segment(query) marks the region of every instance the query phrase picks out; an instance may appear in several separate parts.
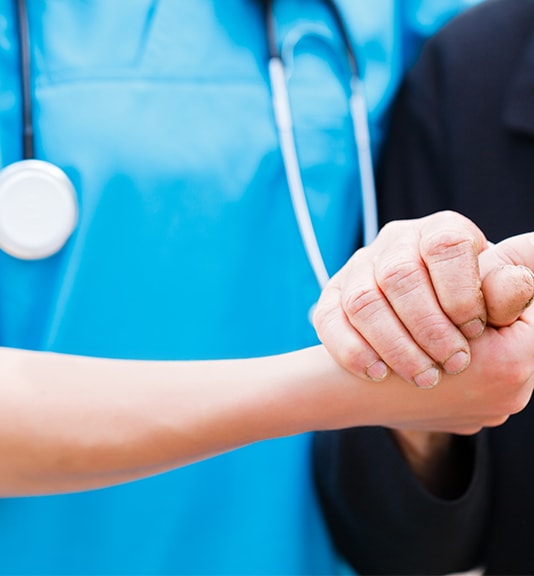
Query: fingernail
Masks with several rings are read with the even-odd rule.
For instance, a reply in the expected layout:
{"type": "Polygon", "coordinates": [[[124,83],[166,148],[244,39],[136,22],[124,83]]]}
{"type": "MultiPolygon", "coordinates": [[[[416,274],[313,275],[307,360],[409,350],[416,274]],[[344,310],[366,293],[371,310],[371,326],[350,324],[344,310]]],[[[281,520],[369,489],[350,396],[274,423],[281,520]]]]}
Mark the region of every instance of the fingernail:
{"type": "Polygon", "coordinates": [[[385,379],[388,374],[388,368],[386,364],[381,360],[374,361],[374,363],[367,367],[365,371],[367,376],[374,381],[381,381],[385,379]]]}
{"type": "Polygon", "coordinates": [[[442,364],[443,368],[447,374],[458,374],[464,370],[468,366],[470,359],[469,355],[465,350],[460,350],[453,354],[446,360],[442,364]]]}
{"type": "Polygon", "coordinates": [[[440,377],[440,373],[439,369],[435,367],[431,367],[420,373],[414,376],[413,380],[417,386],[422,389],[430,389],[434,387],[438,384],[440,377]]]}
{"type": "Polygon", "coordinates": [[[474,339],[480,336],[484,332],[485,325],[479,317],[475,319],[470,321],[460,326],[460,329],[464,336],[469,339],[474,339]]]}

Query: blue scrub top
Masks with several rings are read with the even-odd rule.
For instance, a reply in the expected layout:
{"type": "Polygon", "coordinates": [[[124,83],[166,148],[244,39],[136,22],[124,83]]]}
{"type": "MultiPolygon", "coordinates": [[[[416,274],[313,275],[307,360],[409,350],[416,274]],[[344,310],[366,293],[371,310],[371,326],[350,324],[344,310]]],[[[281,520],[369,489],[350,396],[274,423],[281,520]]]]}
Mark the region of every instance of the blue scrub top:
{"type": "MultiPolygon", "coordinates": [[[[120,358],[181,359],[245,357],[283,352],[317,343],[308,313],[320,293],[302,246],[291,206],[274,123],[266,70],[266,34],[261,12],[255,0],[28,0],[37,156],[63,167],[76,186],[80,208],[80,224],[62,252],[46,260],[27,262],[0,253],[0,345],[120,358]]],[[[0,572],[9,574],[334,574],[337,563],[317,505],[310,476],[309,434],[257,444],[180,470],[119,487],[66,496],[0,500],[0,572]]],[[[332,274],[347,260],[361,236],[361,212],[355,150],[346,97],[347,56],[330,16],[320,1],[278,0],[275,10],[282,53],[289,57],[290,88],[299,157],[311,212],[327,267],[332,274]]],[[[403,69],[414,57],[422,40],[468,1],[459,0],[343,0],[338,2],[357,46],[370,107],[370,120],[375,149],[380,142],[385,115],[403,69]]],[[[0,162],[4,166],[21,158],[21,109],[16,25],[12,0],[0,0],[0,162]]]]}

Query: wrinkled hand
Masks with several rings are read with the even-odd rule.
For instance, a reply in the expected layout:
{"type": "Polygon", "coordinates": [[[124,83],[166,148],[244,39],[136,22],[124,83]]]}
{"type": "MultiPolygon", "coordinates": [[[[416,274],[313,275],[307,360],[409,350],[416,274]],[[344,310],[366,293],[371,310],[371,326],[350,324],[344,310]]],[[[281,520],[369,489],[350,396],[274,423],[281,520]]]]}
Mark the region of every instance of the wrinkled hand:
{"type": "MultiPolygon", "coordinates": [[[[319,301],[314,317],[314,323],[320,338],[335,360],[353,374],[375,380],[383,380],[391,370],[422,388],[431,388],[437,384],[442,373],[457,374],[466,369],[472,359],[469,341],[481,335],[488,319],[498,325],[507,324],[514,305],[509,302],[503,317],[503,303],[497,303],[498,290],[493,294],[496,305],[486,306],[482,290],[482,280],[490,274],[498,274],[504,264],[534,266],[534,248],[525,236],[489,248],[484,235],[471,221],[454,212],[442,212],[421,219],[395,222],[386,225],[371,245],[356,252],[346,265],[328,283],[319,301]]],[[[514,272],[518,278],[530,272],[520,269],[514,272]]],[[[512,321],[521,313],[515,310],[512,321]]]]}
{"type": "Polygon", "coordinates": [[[514,237],[484,251],[480,256],[481,284],[488,303],[489,321],[499,326],[487,325],[482,335],[470,342],[471,363],[458,375],[443,374],[443,383],[431,390],[423,391],[414,386],[408,386],[395,372],[379,383],[351,375],[332,360],[333,365],[346,375],[338,381],[339,373],[320,378],[321,382],[328,381],[327,396],[322,403],[322,413],[328,420],[316,429],[324,429],[371,425],[409,431],[397,433],[401,441],[406,440],[405,452],[411,465],[423,474],[426,456],[436,454],[439,461],[447,451],[447,437],[436,433],[474,434],[484,427],[497,426],[505,422],[509,416],[522,410],[530,400],[534,384],[534,306],[528,306],[534,293],[534,279],[531,271],[523,265],[534,266],[534,233],[514,237]],[[336,382],[342,386],[336,390],[336,382]]]}

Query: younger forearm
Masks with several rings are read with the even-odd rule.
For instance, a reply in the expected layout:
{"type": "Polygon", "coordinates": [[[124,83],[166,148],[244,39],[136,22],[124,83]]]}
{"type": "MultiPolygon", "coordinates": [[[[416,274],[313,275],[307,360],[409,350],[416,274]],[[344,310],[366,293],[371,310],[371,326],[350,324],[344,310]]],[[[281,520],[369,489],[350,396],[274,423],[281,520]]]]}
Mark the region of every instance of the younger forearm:
{"type": "Polygon", "coordinates": [[[323,350],[319,347],[291,354],[267,358],[207,362],[157,362],[114,360],[0,349],[0,362],[3,374],[0,385],[0,496],[85,490],[128,481],[167,470],[257,441],[307,431],[320,424],[323,408],[317,400],[334,374],[345,376],[323,350]]]}

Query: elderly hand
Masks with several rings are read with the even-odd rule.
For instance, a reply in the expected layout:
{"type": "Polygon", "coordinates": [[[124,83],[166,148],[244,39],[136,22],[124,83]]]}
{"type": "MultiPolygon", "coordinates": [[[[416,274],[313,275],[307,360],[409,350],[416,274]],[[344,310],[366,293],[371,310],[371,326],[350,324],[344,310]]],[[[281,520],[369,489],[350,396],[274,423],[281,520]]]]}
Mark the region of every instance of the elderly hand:
{"type": "MultiPolygon", "coordinates": [[[[499,289],[493,290],[489,307],[485,302],[482,290],[482,279],[494,274],[505,264],[534,266],[534,249],[527,234],[490,248],[481,231],[469,220],[454,212],[441,212],[421,219],[393,222],[385,226],[372,244],[356,252],[346,265],[328,283],[319,301],[314,317],[314,323],[320,338],[335,360],[353,374],[379,381],[387,377],[390,369],[421,388],[431,388],[437,384],[442,373],[457,374],[468,368],[471,356],[469,341],[481,335],[488,320],[495,325],[503,325],[515,320],[520,312],[513,310],[514,302],[508,302],[508,308],[503,312],[502,302],[498,303],[499,289]],[[479,269],[479,254],[483,257],[479,269]]],[[[513,271],[514,278],[531,277],[530,271],[521,268],[513,271]]],[[[520,307],[524,305],[525,297],[519,294],[520,307]]]]}

